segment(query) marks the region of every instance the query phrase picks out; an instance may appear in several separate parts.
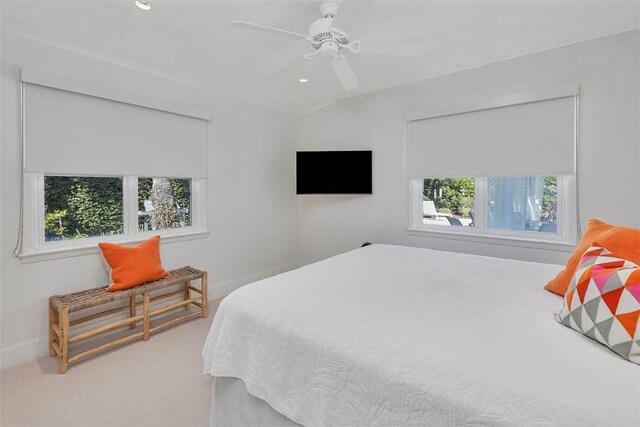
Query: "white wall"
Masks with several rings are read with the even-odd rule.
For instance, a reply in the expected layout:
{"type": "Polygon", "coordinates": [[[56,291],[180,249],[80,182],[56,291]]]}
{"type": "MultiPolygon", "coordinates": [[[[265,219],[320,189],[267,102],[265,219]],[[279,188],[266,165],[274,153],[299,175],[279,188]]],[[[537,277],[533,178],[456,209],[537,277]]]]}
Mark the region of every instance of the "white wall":
{"type": "Polygon", "coordinates": [[[298,198],[298,254],[301,265],[358,247],[364,241],[401,244],[502,257],[535,260],[562,264],[569,255],[565,252],[517,248],[444,239],[408,236],[407,231],[407,128],[403,116],[408,112],[444,104],[452,104],[578,82],[580,87],[578,166],[582,224],[591,217],[622,225],[640,227],[639,124],[639,31],[633,31],[499,62],[365,95],[345,99],[306,116],[298,121],[298,149],[372,149],[374,153],[374,194],[370,196],[306,196],[298,198]]]}
{"type": "Polygon", "coordinates": [[[33,68],[74,79],[87,80],[110,87],[116,85],[123,90],[158,101],[206,109],[212,114],[213,120],[209,127],[209,167],[208,174],[209,224],[210,236],[205,239],[163,244],[161,250],[164,264],[168,268],[189,265],[209,271],[211,297],[220,296],[243,284],[291,268],[294,262],[296,211],[293,176],[296,129],[295,120],[286,115],[201,89],[192,88],[94,58],[3,32],[1,44],[2,134],[1,150],[0,225],[0,308],[1,324],[0,347],[3,368],[47,354],[47,297],[107,284],[108,277],[98,254],[25,264],[12,255],[18,228],[20,197],[21,155],[19,81],[21,67],[33,68]]]}

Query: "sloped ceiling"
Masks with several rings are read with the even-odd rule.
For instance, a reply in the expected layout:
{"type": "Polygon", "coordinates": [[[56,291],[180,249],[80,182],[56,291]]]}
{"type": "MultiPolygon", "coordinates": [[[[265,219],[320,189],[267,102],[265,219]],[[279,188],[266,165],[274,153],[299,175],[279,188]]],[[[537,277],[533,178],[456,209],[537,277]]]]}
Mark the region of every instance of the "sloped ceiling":
{"type": "MultiPolygon", "coordinates": [[[[4,30],[69,48],[196,86],[201,86],[244,98],[250,102],[299,116],[339,99],[517,56],[640,27],[639,1],[518,1],[376,1],[352,30],[355,37],[376,38],[426,39],[430,44],[408,56],[386,55],[348,57],[362,84],[356,90],[344,91],[325,60],[309,61],[275,81],[263,79],[269,72],[309,49],[307,42],[284,39],[275,35],[261,34],[229,27],[232,20],[244,20],[306,34],[309,24],[319,17],[319,1],[173,1],[151,0],[152,10],[145,13],[134,6],[133,0],[100,1],[2,1],[1,25],[4,30]],[[302,76],[310,81],[304,85],[297,81],[302,76]]],[[[357,4],[342,7],[357,9],[357,4]]]]}

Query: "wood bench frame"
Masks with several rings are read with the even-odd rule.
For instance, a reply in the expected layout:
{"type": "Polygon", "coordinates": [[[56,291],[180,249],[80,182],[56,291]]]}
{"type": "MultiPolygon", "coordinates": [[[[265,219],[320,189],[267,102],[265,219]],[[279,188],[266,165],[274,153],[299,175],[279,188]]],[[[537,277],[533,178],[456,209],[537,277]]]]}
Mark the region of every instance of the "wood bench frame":
{"type": "Polygon", "coordinates": [[[66,373],[69,365],[93,356],[105,351],[141,338],[145,341],[149,340],[151,334],[163,329],[197,317],[207,318],[207,272],[188,267],[171,271],[168,277],[154,282],[150,282],[127,290],[111,292],[106,291],[106,287],[92,289],[65,295],[55,295],[49,298],[49,354],[53,357],[58,356],[60,374],[66,373]],[[134,330],[139,322],[143,324],[142,331],[111,340],[71,356],[69,353],[70,345],[113,330],[126,327],[134,330]],[[70,335],[70,328],[98,318],[122,312],[129,310],[129,317],[106,324],[74,335],[70,335]],[[120,300],[125,300],[128,298],[130,302],[126,305],[105,310],[72,320],[68,317],[70,313],[120,300]],[[189,313],[160,323],[150,328],[150,318],[184,307],[189,313]],[[184,300],[150,310],[150,302],[177,296],[182,295],[184,300]],[[183,284],[182,289],[151,296],[152,292],[183,284]],[[200,279],[200,289],[191,285],[191,281],[200,279]],[[190,311],[190,305],[198,307],[198,311],[190,311]],[[141,304],[143,313],[138,314],[138,308],[141,304]],[[200,296],[191,297],[192,291],[200,296]],[[139,294],[141,299],[136,299],[139,294]]]}

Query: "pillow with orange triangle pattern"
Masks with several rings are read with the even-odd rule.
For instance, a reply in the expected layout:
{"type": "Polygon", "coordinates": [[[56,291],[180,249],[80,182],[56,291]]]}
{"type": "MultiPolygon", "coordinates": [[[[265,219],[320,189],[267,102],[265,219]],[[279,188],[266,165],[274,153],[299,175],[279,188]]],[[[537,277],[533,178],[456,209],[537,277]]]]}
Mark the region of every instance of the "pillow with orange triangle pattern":
{"type": "Polygon", "coordinates": [[[588,223],[585,231],[579,242],[577,247],[568,260],[564,269],[558,273],[556,277],[547,283],[544,289],[564,297],[579,263],[581,257],[587,249],[591,246],[593,242],[597,242],[607,248],[618,256],[631,261],[637,264],[640,263],[640,229],[612,225],[596,219],[591,219],[588,223]]]}
{"type": "Polygon", "coordinates": [[[160,236],[154,236],[132,247],[120,245],[112,243],[99,243],[106,266],[109,271],[109,275],[112,282],[107,289],[107,291],[116,291],[128,289],[144,283],[154,281],[169,276],[169,273],[163,269],[161,261],[159,244],[160,242],[160,236]]]}
{"type": "Polygon", "coordinates": [[[564,303],[560,312],[555,314],[556,320],[566,326],[576,330],[608,347],[622,357],[636,364],[640,364],[640,266],[630,261],[619,257],[597,243],[593,244],[582,256],[564,299],[564,303]]]}

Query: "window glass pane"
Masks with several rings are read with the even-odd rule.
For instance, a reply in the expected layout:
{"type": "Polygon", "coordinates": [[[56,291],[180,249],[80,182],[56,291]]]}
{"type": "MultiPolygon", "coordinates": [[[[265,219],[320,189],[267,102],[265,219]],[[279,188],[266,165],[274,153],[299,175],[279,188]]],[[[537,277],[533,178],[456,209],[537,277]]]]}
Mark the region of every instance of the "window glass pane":
{"type": "Polygon", "coordinates": [[[558,180],[556,176],[532,176],[528,177],[488,177],[488,215],[487,222],[489,228],[537,232],[557,233],[557,184],[558,180]]]}
{"type": "Polygon", "coordinates": [[[474,178],[464,177],[459,178],[435,179],[425,179],[423,185],[423,224],[450,226],[463,226],[474,227],[475,186],[475,182],[474,178]]]}
{"type": "Polygon", "coordinates": [[[123,233],[123,190],[122,177],[80,177],[58,176],[45,176],[44,181],[45,215],[45,241],[74,239],[123,233]]]}
{"type": "Polygon", "coordinates": [[[191,225],[191,179],[163,178],[138,178],[138,225],[140,231],[155,230],[184,227],[191,225]]]}

